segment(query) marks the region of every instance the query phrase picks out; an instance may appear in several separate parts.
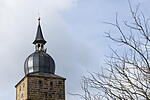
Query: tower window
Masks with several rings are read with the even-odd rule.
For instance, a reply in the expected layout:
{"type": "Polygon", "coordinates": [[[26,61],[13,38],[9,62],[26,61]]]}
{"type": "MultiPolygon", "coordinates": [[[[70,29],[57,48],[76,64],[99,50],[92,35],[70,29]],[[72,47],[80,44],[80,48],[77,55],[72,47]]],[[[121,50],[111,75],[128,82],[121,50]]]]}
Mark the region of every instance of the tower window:
{"type": "Polygon", "coordinates": [[[51,86],[53,86],[53,82],[51,80],[50,85],[51,86]]]}
{"type": "Polygon", "coordinates": [[[39,80],[39,85],[42,86],[43,86],[43,84],[41,80],[39,80]]]}
{"type": "Polygon", "coordinates": [[[20,92],[21,90],[21,85],[19,88],[20,92]]]}
{"type": "Polygon", "coordinates": [[[41,45],[41,48],[43,48],[43,45],[41,45]]]}
{"type": "Polygon", "coordinates": [[[62,81],[59,81],[58,84],[61,85],[62,83],[62,81]]]}
{"type": "Polygon", "coordinates": [[[38,49],[40,46],[40,44],[38,44],[38,49]]]}

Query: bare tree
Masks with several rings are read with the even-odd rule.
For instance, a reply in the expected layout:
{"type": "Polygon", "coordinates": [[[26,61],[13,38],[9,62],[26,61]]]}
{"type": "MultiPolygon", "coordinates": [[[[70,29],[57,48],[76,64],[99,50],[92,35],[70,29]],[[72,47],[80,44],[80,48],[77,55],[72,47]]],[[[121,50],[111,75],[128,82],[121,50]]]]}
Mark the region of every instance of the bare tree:
{"type": "Polygon", "coordinates": [[[103,68],[102,72],[90,73],[90,74],[89,78],[88,76],[83,77],[82,91],[83,89],[84,93],[85,94],[81,95],[80,96],[85,100],[112,100],[110,99],[117,100],[150,100],[150,35],[149,18],[145,18],[143,13],[139,12],[139,7],[138,5],[134,11],[132,8],[130,3],[129,1],[129,5],[131,13],[131,19],[127,21],[124,21],[121,25],[119,24],[117,16],[116,17],[115,23],[106,23],[113,26],[117,29],[116,32],[119,37],[113,36],[111,32],[106,32],[106,36],[113,41],[121,45],[124,52],[121,54],[116,50],[112,49],[113,54],[106,59],[106,66],[103,66],[103,68]]]}

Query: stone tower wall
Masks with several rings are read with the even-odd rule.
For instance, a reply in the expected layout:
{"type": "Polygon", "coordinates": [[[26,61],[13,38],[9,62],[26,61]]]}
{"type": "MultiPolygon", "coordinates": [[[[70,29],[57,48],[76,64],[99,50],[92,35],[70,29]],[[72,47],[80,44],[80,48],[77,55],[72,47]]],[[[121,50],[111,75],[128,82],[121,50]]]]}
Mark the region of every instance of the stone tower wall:
{"type": "Polygon", "coordinates": [[[27,86],[28,88],[27,84],[28,78],[27,77],[23,78],[23,79],[16,87],[16,100],[26,100],[27,98],[27,86]]]}
{"type": "Polygon", "coordinates": [[[60,79],[47,78],[41,77],[29,77],[28,82],[29,82],[28,85],[29,86],[28,93],[28,98],[32,100],[65,100],[65,91],[64,80],[60,79]]]}
{"type": "Polygon", "coordinates": [[[29,77],[25,77],[16,87],[16,92],[17,90],[16,94],[17,98],[16,100],[65,100],[65,80],[60,78],[43,77],[37,76],[31,76],[29,77]],[[21,86],[21,91],[20,89],[21,86]],[[21,96],[22,95],[24,96],[21,96]]]}

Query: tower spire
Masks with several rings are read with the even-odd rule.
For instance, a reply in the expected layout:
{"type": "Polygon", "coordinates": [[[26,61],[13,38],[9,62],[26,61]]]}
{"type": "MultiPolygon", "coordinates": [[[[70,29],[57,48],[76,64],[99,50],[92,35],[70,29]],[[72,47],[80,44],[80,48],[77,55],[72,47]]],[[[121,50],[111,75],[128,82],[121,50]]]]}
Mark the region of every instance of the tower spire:
{"type": "Polygon", "coordinates": [[[39,50],[39,48],[42,48],[40,50],[44,48],[42,47],[44,46],[46,42],[43,36],[41,27],[40,22],[40,16],[38,19],[38,26],[37,30],[36,37],[33,43],[36,47],[36,50],[39,50]]]}

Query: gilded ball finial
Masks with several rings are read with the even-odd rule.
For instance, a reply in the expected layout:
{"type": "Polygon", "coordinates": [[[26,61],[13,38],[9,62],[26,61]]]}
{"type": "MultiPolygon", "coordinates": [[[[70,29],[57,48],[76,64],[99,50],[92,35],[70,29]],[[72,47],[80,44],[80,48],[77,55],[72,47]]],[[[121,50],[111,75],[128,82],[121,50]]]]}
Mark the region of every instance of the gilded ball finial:
{"type": "Polygon", "coordinates": [[[38,20],[39,22],[41,18],[39,16],[38,20]]]}

